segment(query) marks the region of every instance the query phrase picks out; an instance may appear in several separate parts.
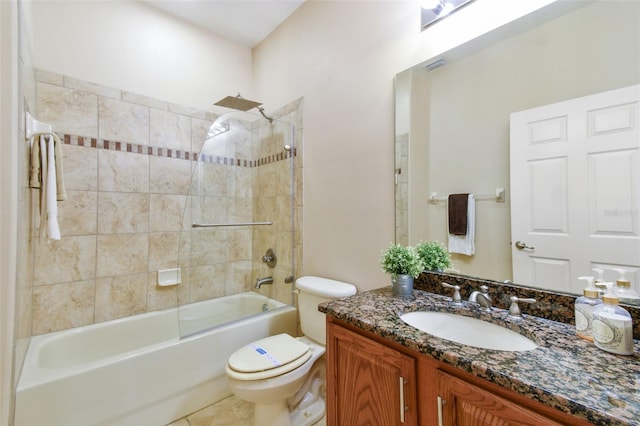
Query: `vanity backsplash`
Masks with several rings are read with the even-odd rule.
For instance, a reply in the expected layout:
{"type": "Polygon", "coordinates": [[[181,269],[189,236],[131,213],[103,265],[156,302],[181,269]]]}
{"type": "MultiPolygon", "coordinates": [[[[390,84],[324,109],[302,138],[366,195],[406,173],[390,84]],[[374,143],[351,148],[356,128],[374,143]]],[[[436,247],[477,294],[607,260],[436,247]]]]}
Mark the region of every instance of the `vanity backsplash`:
{"type": "MultiPolygon", "coordinates": [[[[563,293],[525,287],[510,283],[506,283],[449,273],[428,271],[421,274],[414,282],[415,288],[433,293],[452,296],[452,290],[441,286],[442,282],[460,286],[460,293],[464,301],[468,300],[470,293],[476,290],[480,290],[480,285],[485,285],[489,288],[488,292],[492,299],[493,306],[503,309],[508,309],[511,303],[510,297],[515,296],[522,298],[535,298],[537,303],[522,305],[523,313],[568,324],[575,324],[574,317],[574,303],[577,296],[563,293]]],[[[633,333],[634,339],[640,339],[640,307],[624,305],[625,309],[630,313],[633,319],[633,333]]]]}

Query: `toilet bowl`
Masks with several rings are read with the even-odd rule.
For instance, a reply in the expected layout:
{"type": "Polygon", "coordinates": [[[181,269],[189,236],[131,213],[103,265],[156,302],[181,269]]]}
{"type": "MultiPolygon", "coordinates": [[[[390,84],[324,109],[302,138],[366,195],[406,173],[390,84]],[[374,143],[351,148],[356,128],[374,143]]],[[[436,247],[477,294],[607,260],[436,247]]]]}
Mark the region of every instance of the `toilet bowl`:
{"type": "Polygon", "coordinates": [[[227,381],[232,392],[239,398],[255,404],[254,425],[259,426],[311,426],[324,416],[325,406],[323,395],[325,377],[324,360],[326,337],[325,315],[316,309],[319,303],[356,294],[356,288],[350,284],[318,277],[301,277],[296,282],[301,329],[304,335],[296,338],[286,334],[281,334],[264,338],[244,346],[231,355],[226,365],[227,381]]]}

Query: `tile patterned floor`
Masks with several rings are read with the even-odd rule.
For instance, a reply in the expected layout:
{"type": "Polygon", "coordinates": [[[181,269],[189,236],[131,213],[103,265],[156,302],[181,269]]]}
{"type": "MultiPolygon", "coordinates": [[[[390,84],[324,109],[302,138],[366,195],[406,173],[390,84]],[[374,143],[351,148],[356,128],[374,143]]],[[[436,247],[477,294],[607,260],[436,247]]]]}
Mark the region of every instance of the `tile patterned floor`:
{"type": "MultiPolygon", "coordinates": [[[[187,416],[172,423],[166,426],[252,426],[254,413],[253,404],[241,400],[232,396],[187,416]]],[[[315,426],[327,426],[324,417],[315,426]]]]}

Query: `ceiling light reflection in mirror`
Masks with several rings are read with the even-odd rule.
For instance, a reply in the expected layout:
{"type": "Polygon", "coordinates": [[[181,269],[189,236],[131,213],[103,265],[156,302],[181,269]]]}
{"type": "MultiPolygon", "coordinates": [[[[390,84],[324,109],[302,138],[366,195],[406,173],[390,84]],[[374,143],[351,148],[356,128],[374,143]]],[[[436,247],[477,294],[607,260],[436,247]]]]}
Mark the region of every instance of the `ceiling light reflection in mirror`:
{"type": "Polygon", "coordinates": [[[474,0],[420,0],[421,10],[421,28],[423,29],[440,19],[441,19],[449,15],[463,6],[473,1],[474,0]]]}

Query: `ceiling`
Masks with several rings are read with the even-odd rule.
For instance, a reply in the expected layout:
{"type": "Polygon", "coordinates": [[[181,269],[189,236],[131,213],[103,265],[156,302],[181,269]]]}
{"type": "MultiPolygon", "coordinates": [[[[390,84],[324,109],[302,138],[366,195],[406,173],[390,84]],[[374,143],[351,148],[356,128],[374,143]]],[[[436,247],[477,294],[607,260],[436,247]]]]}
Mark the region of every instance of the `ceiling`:
{"type": "Polygon", "coordinates": [[[305,0],[141,0],[146,3],[225,38],[250,48],[254,47],[270,34],[274,29],[302,4],[305,0]]]}

